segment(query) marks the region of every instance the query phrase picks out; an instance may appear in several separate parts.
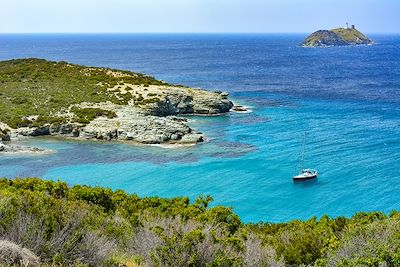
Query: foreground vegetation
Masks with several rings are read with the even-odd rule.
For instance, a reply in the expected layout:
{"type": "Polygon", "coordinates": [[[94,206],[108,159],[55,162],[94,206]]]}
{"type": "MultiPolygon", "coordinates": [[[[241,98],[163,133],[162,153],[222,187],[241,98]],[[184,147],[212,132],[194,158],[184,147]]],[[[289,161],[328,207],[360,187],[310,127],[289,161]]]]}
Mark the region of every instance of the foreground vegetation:
{"type": "Polygon", "coordinates": [[[200,196],[192,202],[186,197],[167,199],[155,197],[140,198],[120,190],[115,191],[100,187],[76,186],[70,187],[62,182],[47,181],[35,178],[9,180],[0,178],[0,265],[14,265],[33,266],[37,265],[60,266],[302,266],[400,266],[400,214],[394,211],[388,216],[379,212],[359,213],[351,218],[312,218],[306,221],[295,220],[287,223],[268,223],[244,224],[230,208],[218,206],[210,207],[211,197],[200,196]]]}

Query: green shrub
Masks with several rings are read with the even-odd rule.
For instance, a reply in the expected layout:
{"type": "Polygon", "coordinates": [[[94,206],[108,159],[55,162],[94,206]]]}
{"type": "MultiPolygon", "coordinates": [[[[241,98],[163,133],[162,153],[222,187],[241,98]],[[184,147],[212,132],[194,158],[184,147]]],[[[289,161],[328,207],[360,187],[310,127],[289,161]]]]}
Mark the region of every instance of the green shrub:
{"type": "Polygon", "coordinates": [[[152,97],[154,98],[150,98],[144,99],[143,100],[138,103],[140,104],[148,104],[157,103],[161,101],[160,98],[152,97]]]}
{"type": "Polygon", "coordinates": [[[76,117],[76,121],[85,125],[89,123],[94,119],[101,116],[104,116],[111,119],[111,118],[115,118],[117,116],[115,112],[98,108],[78,108],[76,107],[71,109],[72,112],[75,113],[76,117]]]}
{"type": "Polygon", "coordinates": [[[132,98],[132,94],[128,92],[124,94],[119,93],[118,96],[119,100],[118,98],[118,103],[116,104],[124,105],[128,104],[128,103],[132,98]]]}
{"type": "Polygon", "coordinates": [[[44,125],[47,124],[61,125],[67,121],[66,118],[62,117],[53,117],[42,115],[41,115],[29,125],[32,127],[39,127],[44,125]]]}
{"type": "Polygon", "coordinates": [[[26,118],[16,117],[8,120],[6,120],[8,125],[12,128],[28,127],[28,125],[29,127],[32,123],[33,122],[26,118]]]}

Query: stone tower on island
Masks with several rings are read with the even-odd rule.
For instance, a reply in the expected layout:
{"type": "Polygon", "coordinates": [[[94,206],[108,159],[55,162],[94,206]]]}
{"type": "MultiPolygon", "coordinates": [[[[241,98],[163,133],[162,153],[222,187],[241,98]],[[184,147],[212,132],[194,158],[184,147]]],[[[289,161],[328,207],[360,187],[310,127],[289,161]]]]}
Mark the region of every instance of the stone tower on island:
{"type": "Polygon", "coordinates": [[[351,25],[351,28],[349,28],[349,26],[348,22],[346,22],[346,26],[345,29],[350,29],[354,30],[355,29],[355,25],[351,25]]]}

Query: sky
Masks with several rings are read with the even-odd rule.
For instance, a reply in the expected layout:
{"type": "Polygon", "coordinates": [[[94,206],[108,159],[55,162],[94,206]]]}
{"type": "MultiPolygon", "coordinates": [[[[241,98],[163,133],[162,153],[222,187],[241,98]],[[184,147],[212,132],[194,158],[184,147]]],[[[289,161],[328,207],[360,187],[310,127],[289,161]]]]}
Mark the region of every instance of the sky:
{"type": "Polygon", "coordinates": [[[0,33],[265,33],[306,33],[321,29],[329,29],[342,26],[347,22],[355,24],[357,28],[366,33],[400,33],[400,0],[0,0],[0,33]]]}

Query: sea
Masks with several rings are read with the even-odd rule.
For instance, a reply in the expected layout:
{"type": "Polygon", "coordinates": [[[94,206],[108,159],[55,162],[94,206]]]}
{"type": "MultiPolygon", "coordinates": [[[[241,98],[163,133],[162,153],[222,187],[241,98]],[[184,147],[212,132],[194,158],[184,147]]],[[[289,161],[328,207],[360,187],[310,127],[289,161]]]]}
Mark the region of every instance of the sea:
{"type": "Polygon", "coordinates": [[[308,219],[314,216],[350,216],[360,211],[381,211],[387,213],[400,207],[400,35],[369,35],[375,45],[320,48],[303,48],[298,46],[307,34],[0,34],[0,60],[33,57],[93,66],[102,66],[145,73],[166,81],[214,91],[228,91],[233,102],[250,108],[248,113],[232,112],[224,115],[210,117],[186,116],[191,127],[205,134],[207,141],[196,146],[180,147],[147,146],[101,141],[78,141],[47,138],[34,138],[21,141],[22,144],[55,150],[56,153],[45,155],[0,155],[0,177],[40,177],[53,180],[62,180],[71,185],[80,184],[120,189],[143,196],[177,197],[188,196],[193,200],[200,195],[212,195],[214,205],[231,206],[244,222],[284,222],[294,219],[308,219]],[[298,170],[300,153],[305,132],[307,133],[304,166],[319,170],[318,179],[294,184],[292,177],[298,170]]]}

